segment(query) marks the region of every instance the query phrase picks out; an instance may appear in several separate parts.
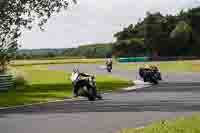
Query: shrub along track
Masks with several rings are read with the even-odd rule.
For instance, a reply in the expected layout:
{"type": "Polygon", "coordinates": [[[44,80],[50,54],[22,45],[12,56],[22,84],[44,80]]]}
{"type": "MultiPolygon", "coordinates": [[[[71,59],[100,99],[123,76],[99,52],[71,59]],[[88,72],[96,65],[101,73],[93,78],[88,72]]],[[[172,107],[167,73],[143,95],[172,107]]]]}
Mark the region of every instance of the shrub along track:
{"type": "MultiPolygon", "coordinates": [[[[144,126],[154,121],[162,119],[170,119],[178,116],[189,115],[194,112],[198,112],[200,109],[200,83],[197,82],[200,78],[198,74],[189,73],[181,74],[169,73],[164,75],[165,81],[156,86],[142,89],[132,92],[113,94],[106,94],[103,101],[90,102],[86,100],[64,101],[18,108],[0,110],[0,128],[2,132],[7,133],[13,132],[18,133],[26,132],[33,133],[37,132],[40,133],[64,133],[68,132],[72,133],[76,133],[80,132],[85,133],[113,133],[120,130],[122,128],[128,128],[144,126]]],[[[79,65],[82,71],[93,73],[107,73],[98,65],[88,65],[79,65]]],[[[136,72],[121,70],[114,70],[112,75],[132,79],[137,79],[136,72]]],[[[68,71],[72,69],[74,65],[58,65],[49,67],[50,70],[68,71]]]]}

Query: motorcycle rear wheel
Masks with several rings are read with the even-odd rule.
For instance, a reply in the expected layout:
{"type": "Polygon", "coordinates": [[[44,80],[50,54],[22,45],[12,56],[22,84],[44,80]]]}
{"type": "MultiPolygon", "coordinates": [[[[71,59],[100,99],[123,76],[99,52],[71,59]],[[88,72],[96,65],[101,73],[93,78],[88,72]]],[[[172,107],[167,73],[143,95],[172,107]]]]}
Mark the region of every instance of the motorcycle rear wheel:
{"type": "Polygon", "coordinates": [[[155,79],[151,79],[151,82],[156,85],[157,83],[158,85],[158,81],[155,79]]]}
{"type": "Polygon", "coordinates": [[[95,101],[95,93],[92,88],[89,88],[88,93],[88,100],[91,101],[95,101]]]}

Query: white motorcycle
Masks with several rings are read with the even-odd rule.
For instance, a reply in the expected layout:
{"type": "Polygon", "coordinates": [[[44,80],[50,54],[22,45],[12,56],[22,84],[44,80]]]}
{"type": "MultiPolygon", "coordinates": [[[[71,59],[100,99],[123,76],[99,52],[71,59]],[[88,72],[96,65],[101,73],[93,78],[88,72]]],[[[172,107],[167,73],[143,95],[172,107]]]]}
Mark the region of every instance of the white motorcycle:
{"type": "MultiPolygon", "coordinates": [[[[78,92],[78,96],[80,96],[87,97],[89,101],[93,101],[96,100],[97,97],[100,101],[102,98],[103,97],[99,94],[97,92],[95,77],[94,76],[90,76],[86,78],[83,79],[86,81],[85,84],[83,84],[81,85],[79,90],[78,92]]],[[[71,78],[72,82],[74,82],[79,77],[77,73],[74,74],[73,72],[71,78]]]]}

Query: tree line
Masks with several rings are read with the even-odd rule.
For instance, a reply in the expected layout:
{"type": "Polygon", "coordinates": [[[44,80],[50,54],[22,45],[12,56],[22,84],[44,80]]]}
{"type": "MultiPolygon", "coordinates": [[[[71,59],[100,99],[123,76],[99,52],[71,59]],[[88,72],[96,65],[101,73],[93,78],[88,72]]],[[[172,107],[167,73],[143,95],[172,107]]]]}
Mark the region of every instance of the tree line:
{"type": "Polygon", "coordinates": [[[116,41],[113,45],[113,52],[114,56],[120,57],[139,56],[152,56],[150,57],[161,56],[165,57],[168,56],[200,56],[200,7],[189,9],[186,11],[181,11],[175,15],[163,15],[159,12],[153,13],[147,12],[145,18],[137,23],[135,25],[131,24],[127,27],[126,27],[121,31],[114,34],[116,41]]]}
{"type": "Polygon", "coordinates": [[[110,43],[103,43],[105,44],[101,44],[85,45],[79,46],[78,48],[74,48],[68,49],[65,50],[63,55],[68,56],[73,56],[71,57],[75,56],[89,58],[101,58],[110,57],[112,54],[112,44],[110,43]]]}
{"type": "Polygon", "coordinates": [[[112,44],[110,43],[106,43],[104,44],[97,44],[83,45],[76,48],[69,48],[51,49],[33,49],[27,50],[29,49],[18,50],[15,56],[15,59],[53,59],[70,58],[100,58],[111,57],[112,55],[112,44]]]}

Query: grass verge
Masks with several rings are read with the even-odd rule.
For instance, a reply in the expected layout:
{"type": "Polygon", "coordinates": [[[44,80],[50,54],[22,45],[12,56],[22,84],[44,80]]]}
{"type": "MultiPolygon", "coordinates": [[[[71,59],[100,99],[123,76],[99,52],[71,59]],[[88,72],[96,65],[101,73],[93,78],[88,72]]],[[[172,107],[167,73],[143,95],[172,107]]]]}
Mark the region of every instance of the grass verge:
{"type": "Polygon", "coordinates": [[[144,128],[138,129],[127,129],[123,130],[120,132],[118,133],[199,133],[200,131],[200,125],[199,127],[200,119],[200,115],[198,114],[196,114],[191,117],[185,117],[179,118],[175,120],[163,120],[157,123],[155,123],[151,125],[144,128]]]}
{"type": "MultiPolygon", "coordinates": [[[[25,77],[28,81],[28,84],[23,86],[19,86],[15,89],[12,89],[4,92],[0,92],[0,107],[4,107],[34,103],[52,101],[57,100],[61,100],[72,97],[71,96],[72,88],[71,82],[69,79],[69,73],[55,71],[51,71],[47,70],[45,66],[41,66],[39,67],[35,66],[29,67],[17,67],[17,71],[20,71],[24,73],[25,77]]],[[[114,78],[110,76],[107,76],[103,75],[101,76],[97,76],[97,87],[103,92],[108,92],[117,90],[123,87],[127,87],[131,85],[134,85],[129,81],[124,79],[114,78]]]]}
{"type": "Polygon", "coordinates": [[[155,65],[158,66],[161,71],[168,72],[200,72],[200,61],[169,61],[165,62],[154,62],[138,63],[121,64],[118,64],[114,67],[118,69],[134,70],[138,70],[138,68],[147,64],[151,65],[155,65]]]}
{"type": "Polygon", "coordinates": [[[16,60],[11,62],[11,66],[24,66],[31,65],[29,66],[36,65],[41,65],[56,64],[62,64],[77,63],[93,63],[91,64],[98,63],[104,63],[105,61],[105,59],[57,59],[53,60],[16,60]]]}

